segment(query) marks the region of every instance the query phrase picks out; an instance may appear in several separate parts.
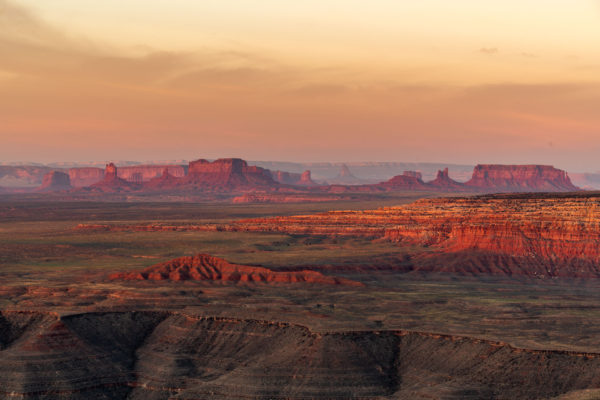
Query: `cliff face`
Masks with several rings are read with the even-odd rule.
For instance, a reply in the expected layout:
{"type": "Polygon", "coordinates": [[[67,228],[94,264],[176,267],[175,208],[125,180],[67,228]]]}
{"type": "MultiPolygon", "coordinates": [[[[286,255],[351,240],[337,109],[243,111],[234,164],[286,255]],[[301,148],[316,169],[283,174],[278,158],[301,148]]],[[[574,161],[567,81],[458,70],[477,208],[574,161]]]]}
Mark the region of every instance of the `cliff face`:
{"type": "Polygon", "coordinates": [[[449,176],[449,172],[447,167],[443,170],[439,170],[436,177],[433,181],[429,182],[430,185],[436,188],[452,191],[452,190],[459,191],[465,191],[465,184],[452,180],[449,176]]]}
{"type": "Polygon", "coordinates": [[[404,399],[423,398],[528,399],[551,398],[574,390],[597,387],[600,354],[553,350],[533,350],[514,347],[506,343],[468,337],[406,331],[370,331],[316,332],[300,325],[282,322],[203,316],[188,312],[139,311],[135,312],[90,312],[61,316],[51,313],[1,311],[0,319],[0,394],[3,398],[76,400],[91,399],[147,399],[166,400],[175,397],[190,399],[346,399],[404,399]]]}
{"type": "Polygon", "coordinates": [[[101,181],[104,177],[104,170],[101,168],[85,167],[87,168],[72,168],[68,171],[72,187],[84,187],[92,185],[101,181]]]}
{"type": "MultiPolygon", "coordinates": [[[[525,265],[531,262],[552,267],[542,269],[545,276],[600,276],[600,196],[592,194],[578,195],[529,195],[488,196],[421,200],[406,206],[360,211],[338,211],[312,215],[255,219],[239,221],[220,228],[243,231],[282,232],[293,234],[338,235],[384,238],[396,242],[429,247],[437,254],[474,252],[499,254],[521,259],[525,265]]],[[[527,267],[518,271],[527,274],[527,267]]],[[[509,269],[504,273],[513,273],[509,269]]]]}
{"type": "Polygon", "coordinates": [[[118,177],[118,170],[114,163],[110,163],[106,165],[104,178],[101,181],[89,186],[89,190],[93,191],[106,192],[124,192],[137,190],[141,187],[134,183],[130,182],[118,177]]]}
{"type": "Polygon", "coordinates": [[[472,178],[464,185],[488,191],[501,192],[499,191],[516,192],[545,191],[553,192],[560,191],[574,191],[579,189],[572,184],[566,172],[555,168],[551,166],[537,165],[477,165],[474,169],[472,178]]]}
{"type": "Polygon", "coordinates": [[[272,179],[270,171],[256,166],[249,166],[246,161],[234,158],[228,159],[221,159],[211,162],[202,159],[190,162],[188,169],[188,175],[182,180],[182,184],[202,188],[227,188],[244,187],[248,188],[259,187],[277,187],[278,184],[272,179]]]}
{"type": "Polygon", "coordinates": [[[297,283],[301,282],[317,284],[342,284],[354,286],[363,286],[360,283],[346,279],[327,276],[315,271],[276,272],[266,268],[233,264],[222,259],[205,254],[199,254],[193,257],[183,257],[149,267],[141,272],[119,273],[111,275],[110,280],[163,280],[180,281],[184,280],[205,281],[240,282],[281,283],[297,283]]]}
{"type": "Polygon", "coordinates": [[[168,171],[169,175],[180,178],[185,176],[186,174],[187,167],[180,165],[142,165],[138,166],[131,166],[119,167],[118,172],[118,177],[119,177],[130,182],[139,183],[147,182],[162,175],[165,170],[168,171]]]}
{"type": "Polygon", "coordinates": [[[57,171],[52,171],[45,175],[41,186],[37,190],[42,192],[53,191],[58,191],[67,190],[71,189],[71,185],[69,175],[63,172],[57,171]]]}

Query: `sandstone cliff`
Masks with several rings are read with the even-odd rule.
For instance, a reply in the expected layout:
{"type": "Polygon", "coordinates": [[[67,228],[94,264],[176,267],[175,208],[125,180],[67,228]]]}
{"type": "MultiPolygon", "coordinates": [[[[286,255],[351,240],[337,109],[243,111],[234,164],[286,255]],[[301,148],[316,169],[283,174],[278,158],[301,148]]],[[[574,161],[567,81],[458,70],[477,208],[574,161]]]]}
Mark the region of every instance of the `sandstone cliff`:
{"type": "Polygon", "coordinates": [[[68,171],[71,183],[73,187],[84,187],[92,185],[101,181],[104,177],[104,169],[100,168],[90,167],[84,167],[80,168],[72,168],[68,171]]]}
{"type": "Polygon", "coordinates": [[[235,158],[228,159],[219,159],[213,162],[201,159],[189,163],[188,171],[188,175],[181,179],[181,185],[206,190],[221,190],[242,189],[265,188],[275,188],[279,184],[272,179],[270,171],[256,166],[249,166],[246,161],[235,158]]]}
{"type": "Polygon", "coordinates": [[[128,181],[140,184],[162,176],[165,170],[172,176],[180,178],[185,176],[187,172],[187,167],[182,165],[139,165],[137,166],[126,166],[118,168],[118,177],[128,181]]]}
{"type": "Polygon", "coordinates": [[[44,176],[42,184],[37,190],[41,192],[56,191],[60,191],[67,190],[71,189],[71,185],[69,175],[63,172],[57,171],[53,171],[48,173],[44,176]]]}
{"type": "Polygon", "coordinates": [[[472,178],[464,185],[490,192],[543,192],[574,191],[579,189],[572,184],[566,172],[555,168],[551,166],[537,165],[477,165],[474,169],[472,178]]]}
{"type": "Polygon", "coordinates": [[[496,259],[501,263],[524,264],[525,268],[512,271],[508,269],[504,273],[521,273],[528,274],[527,265],[535,266],[528,272],[533,275],[556,276],[591,276],[600,277],[600,195],[590,194],[561,194],[493,195],[474,197],[426,199],[405,206],[359,211],[336,211],[311,215],[267,218],[243,220],[215,228],[221,230],[343,236],[359,236],[373,238],[383,238],[396,242],[427,247],[439,254],[470,252],[474,254],[490,253],[503,255],[514,258],[496,259]]]}

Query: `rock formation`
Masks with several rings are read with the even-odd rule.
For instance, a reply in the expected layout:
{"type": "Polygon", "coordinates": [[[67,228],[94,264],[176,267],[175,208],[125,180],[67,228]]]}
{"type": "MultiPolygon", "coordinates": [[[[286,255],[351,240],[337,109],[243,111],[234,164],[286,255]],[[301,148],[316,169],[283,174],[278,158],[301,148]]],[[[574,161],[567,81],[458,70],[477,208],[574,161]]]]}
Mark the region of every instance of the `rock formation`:
{"type": "MultiPolygon", "coordinates": [[[[591,193],[583,194],[561,194],[491,195],[475,197],[426,199],[404,206],[362,211],[336,211],[311,215],[250,219],[215,227],[219,230],[343,236],[359,236],[373,238],[384,238],[395,242],[426,247],[435,250],[435,254],[462,253],[503,255],[495,261],[514,265],[500,272],[542,276],[583,277],[600,277],[600,195],[591,193]]],[[[494,272],[494,268],[489,268],[489,272],[494,272]]],[[[437,269],[444,267],[438,264],[437,269]]]]}
{"type": "Polygon", "coordinates": [[[202,159],[190,162],[188,169],[188,174],[181,181],[182,185],[204,190],[220,190],[243,189],[266,188],[275,188],[279,184],[272,179],[270,171],[256,166],[249,166],[246,161],[235,158],[219,159],[213,162],[202,159]]]}
{"type": "Polygon", "coordinates": [[[57,171],[53,171],[48,173],[44,176],[42,184],[37,190],[41,192],[58,191],[68,190],[71,189],[71,185],[69,175],[63,172],[57,171]]]}
{"type": "Polygon", "coordinates": [[[182,165],[140,165],[136,166],[131,166],[119,167],[118,172],[119,177],[130,182],[141,183],[147,182],[162,175],[166,169],[171,176],[180,178],[185,176],[187,171],[187,167],[182,165]]]}
{"type": "Polygon", "coordinates": [[[474,169],[472,178],[464,185],[488,192],[547,192],[574,191],[579,189],[572,184],[566,172],[555,168],[551,166],[537,165],[477,165],[474,169]]]}
{"type": "Polygon", "coordinates": [[[446,191],[463,191],[466,189],[464,184],[451,179],[449,176],[448,167],[443,170],[438,171],[436,178],[432,181],[427,183],[432,186],[436,188],[442,189],[446,191]]]}
{"type": "Polygon", "coordinates": [[[350,170],[346,164],[342,164],[340,171],[336,177],[332,179],[328,179],[328,182],[338,185],[359,185],[363,183],[363,181],[352,174],[350,170]]]}
{"type": "Polygon", "coordinates": [[[85,167],[81,168],[72,168],[68,171],[72,187],[84,187],[92,185],[101,181],[104,177],[104,169],[100,168],[90,167],[85,167]]]}
{"type": "Polygon", "coordinates": [[[300,180],[295,184],[302,186],[315,186],[316,184],[312,179],[310,170],[305,170],[301,175],[300,180]]]}
{"type": "Polygon", "coordinates": [[[290,185],[301,186],[315,186],[316,184],[311,177],[311,173],[309,170],[305,171],[302,174],[276,170],[278,171],[271,171],[271,175],[273,179],[279,183],[290,185]]]}
{"type": "Polygon", "coordinates": [[[232,264],[222,259],[205,254],[199,254],[192,257],[183,257],[149,267],[141,272],[117,273],[110,276],[110,280],[151,280],[158,281],[162,280],[181,281],[189,280],[200,281],[245,282],[278,283],[296,283],[301,282],[317,284],[342,284],[354,286],[362,286],[361,283],[346,279],[327,276],[315,271],[307,271],[279,272],[260,267],[232,264]]]}
{"type": "Polygon", "coordinates": [[[106,165],[104,179],[90,186],[89,185],[89,190],[95,191],[106,192],[123,192],[139,190],[141,186],[118,177],[118,169],[114,163],[110,163],[106,165]]]}

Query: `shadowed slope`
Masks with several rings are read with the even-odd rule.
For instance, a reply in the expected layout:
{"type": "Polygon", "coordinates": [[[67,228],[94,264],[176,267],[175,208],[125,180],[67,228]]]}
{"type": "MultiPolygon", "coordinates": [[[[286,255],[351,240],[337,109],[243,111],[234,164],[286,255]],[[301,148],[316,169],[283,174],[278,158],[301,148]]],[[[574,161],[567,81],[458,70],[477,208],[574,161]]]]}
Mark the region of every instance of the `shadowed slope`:
{"type": "Polygon", "coordinates": [[[118,273],[110,275],[109,279],[116,280],[162,280],[183,281],[187,280],[204,281],[245,282],[280,283],[296,283],[301,282],[321,284],[341,284],[355,286],[362,286],[361,283],[342,278],[330,277],[315,271],[276,272],[266,268],[233,264],[222,259],[205,254],[200,254],[195,256],[183,257],[149,267],[140,272],[118,273]]]}

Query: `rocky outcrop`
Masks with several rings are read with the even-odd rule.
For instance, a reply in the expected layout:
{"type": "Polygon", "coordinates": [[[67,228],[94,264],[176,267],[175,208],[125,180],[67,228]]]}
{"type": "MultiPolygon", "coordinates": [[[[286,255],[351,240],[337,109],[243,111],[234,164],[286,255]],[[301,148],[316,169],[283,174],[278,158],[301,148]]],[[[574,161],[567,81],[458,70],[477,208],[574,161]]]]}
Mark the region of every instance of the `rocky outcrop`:
{"type": "Polygon", "coordinates": [[[188,169],[188,175],[181,179],[181,185],[202,189],[223,190],[257,188],[275,188],[279,184],[272,179],[270,171],[256,166],[249,166],[245,160],[234,158],[228,159],[221,159],[211,162],[202,159],[190,162],[188,169]]]}
{"type": "Polygon", "coordinates": [[[303,172],[302,174],[283,171],[271,171],[271,175],[274,180],[280,183],[288,185],[301,186],[316,186],[316,182],[312,181],[311,174],[309,170],[303,172]]]}
{"type": "Polygon", "coordinates": [[[367,399],[460,398],[483,399],[530,399],[549,398],[576,390],[596,387],[600,361],[600,354],[555,350],[517,348],[507,343],[470,337],[407,331],[371,331],[317,332],[300,325],[281,322],[205,316],[182,312],[147,311],[143,312],[92,312],[61,316],[51,313],[4,311],[0,316],[0,396],[24,399],[169,399],[175,397],[191,399],[337,399],[348,398],[367,399]]]}
{"type": "Polygon", "coordinates": [[[141,272],[118,273],[110,275],[110,280],[144,280],[159,281],[163,280],[176,281],[185,281],[189,280],[198,281],[245,282],[272,283],[296,283],[327,284],[334,285],[341,284],[353,286],[362,286],[361,283],[346,279],[327,276],[315,271],[304,271],[282,272],[270,270],[266,268],[233,264],[222,259],[205,254],[199,254],[192,257],[183,257],[149,267],[141,272]]]}
{"type": "Polygon", "coordinates": [[[429,185],[442,190],[447,191],[465,191],[465,185],[450,178],[448,168],[443,169],[445,170],[439,170],[436,177],[433,181],[429,182],[429,185]]]}
{"type": "Polygon", "coordinates": [[[131,166],[119,167],[118,172],[118,177],[131,182],[138,183],[143,183],[162,176],[165,170],[172,176],[179,178],[184,177],[186,174],[187,167],[182,165],[140,165],[136,166],[131,166]]]}
{"type": "Polygon", "coordinates": [[[125,192],[138,190],[140,189],[140,185],[130,182],[118,177],[118,169],[114,163],[110,163],[106,165],[104,179],[101,181],[89,186],[89,190],[93,191],[106,192],[125,192]]]}
{"type": "Polygon", "coordinates": [[[567,173],[551,166],[537,165],[477,165],[474,169],[472,178],[464,185],[488,192],[550,192],[575,191],[579,189],[572,184],[567,173]]]}
{"type": "MultiPolygon", "coordinates": [[[[600,195],[591,193],[583,194],[556,194],[492,195],[475,197],[426,199],[405,206],[359,211],[334,211],[320,214],[243,220],[215,228],[221,230],[341,236],[358,236],[374,238],[384,238],[395,242],[428,247],[439,254],[466,252],[487,253],[505,255],[513,258],[497,258],[498,262],[510,264],[521,263],[526,266],[518,270],[507,268],[504,273],[527,273],[527,263],[542,265],[544,276],[600,277],[600,195]]],[[[531,275],[541,275],[536,266],[531,271],[531,275]]]]}
{"type": "Polygon", "coordinates": [[[40,192],[57,191],[62,191],[71,189],[71,185],[69,175],[63,172],[57,171],[52,171],[45,175],[43,179],[42,185],[36,190],[40,192]]]}
{"type": "Polygon", "coordinates": [[[70,168],[68,172],[70,177],[71,185],[74,187],[84,187],[92,185],[101,181],[104,177],[104,169],[100,168],[90,167],[83,167],[81,168],[70,168]]]}

